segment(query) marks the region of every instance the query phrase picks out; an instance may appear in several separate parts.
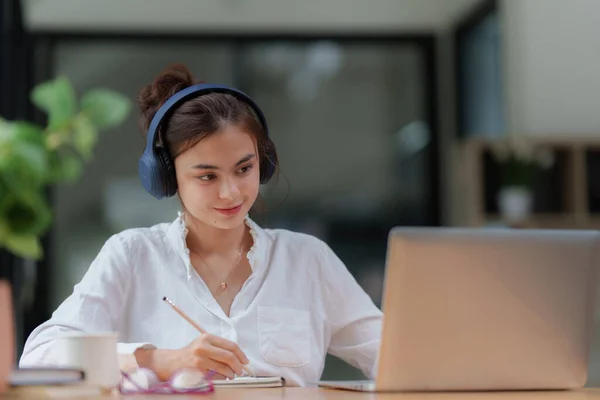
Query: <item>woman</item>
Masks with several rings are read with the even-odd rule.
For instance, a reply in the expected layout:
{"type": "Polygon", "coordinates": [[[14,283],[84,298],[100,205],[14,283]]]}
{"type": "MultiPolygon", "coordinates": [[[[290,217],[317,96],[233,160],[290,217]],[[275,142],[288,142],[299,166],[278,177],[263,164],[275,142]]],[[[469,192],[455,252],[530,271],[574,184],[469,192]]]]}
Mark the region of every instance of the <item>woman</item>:
{"type": "Polygon", "coordinates": [[[303,385],[320,379],[327,351],[359,368],[369,377],[374,377],[381,330],[381,312],[357,283],[341,261],[325,243],[312,236],[283,230],[263,229],[247,216],[259,194],[259,185],[268,181],[277,167],[277,156],[261,111],[248,97],[232,89],[196,86],[186,66],[175,65],[141,90],[138,100],[141,112],[140,124],[149,144],[140,162],[140,177],[145,188],[157,198],[178,194],[183,208],[173,223],[126,230],[109,238],[74,291],[54,313],[51,319],[34,330],[26,342],[20,366],[52,364],[56,359],[52,346],[59,335],[73,331],[116,331],[119,335],[119,350],[121,369],[144,367],[154,370],[161,379],[168,379],[178,368],[191,367],[214,371],[226,377],[242,374],[242,367],[248,363],[256,375],[283,376],[290,385],[303,385]],[[170,299],[208,332],[202,335],[162,301],[164,295],[170,299]]]}

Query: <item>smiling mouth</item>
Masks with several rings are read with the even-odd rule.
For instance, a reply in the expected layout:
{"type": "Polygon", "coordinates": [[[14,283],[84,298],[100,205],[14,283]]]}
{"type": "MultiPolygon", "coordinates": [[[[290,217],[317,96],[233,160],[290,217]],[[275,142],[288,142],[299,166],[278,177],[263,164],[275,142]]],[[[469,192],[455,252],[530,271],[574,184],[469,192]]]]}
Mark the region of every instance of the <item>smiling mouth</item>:
{"type": "Polygon", "coordinates": [[[238,204],[238,205],[230,207],[215,208],[215,209],[220,210],[233,210],[242,206],[240,205],[242,204],[238,204]]]}
{"type": "Polygon", "coordinates": [[[242,204],[240,204],[238,205],[233,207],[225,208],[215,208],[215,210],[225,215],[233,215],[240,211],[242,204]]]}

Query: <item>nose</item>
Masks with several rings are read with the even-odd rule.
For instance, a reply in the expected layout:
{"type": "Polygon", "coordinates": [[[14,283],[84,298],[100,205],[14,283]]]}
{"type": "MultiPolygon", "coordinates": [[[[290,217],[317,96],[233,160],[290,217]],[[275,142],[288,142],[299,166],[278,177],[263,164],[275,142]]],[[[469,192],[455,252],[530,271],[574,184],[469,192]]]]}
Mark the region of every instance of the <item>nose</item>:
{"type": "Polygon", "coordinates": [[[221,180],[219,195],[220,198],[224,200],[234,200],[238,198],[240,193],[239,187],[235,179],[231,177],[228,177],[221,180]]]}

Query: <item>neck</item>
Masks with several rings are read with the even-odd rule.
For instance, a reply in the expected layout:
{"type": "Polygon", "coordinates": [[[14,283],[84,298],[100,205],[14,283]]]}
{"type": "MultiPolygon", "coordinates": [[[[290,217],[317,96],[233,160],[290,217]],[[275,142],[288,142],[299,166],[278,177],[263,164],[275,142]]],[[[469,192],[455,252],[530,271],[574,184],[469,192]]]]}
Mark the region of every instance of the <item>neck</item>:
{"type": "Polygon", "coordinates": [[[248,229],[245,223],[233,229],[222,229],[208,225],[199,221],[186,212],[184,221],[188,230],[188,234],[186,238],[187,245],[191,252],[195,252],[204,255],[217,254],[226,255],[239,252],[241,243],[246,239],[247,235],[248,229]]]}

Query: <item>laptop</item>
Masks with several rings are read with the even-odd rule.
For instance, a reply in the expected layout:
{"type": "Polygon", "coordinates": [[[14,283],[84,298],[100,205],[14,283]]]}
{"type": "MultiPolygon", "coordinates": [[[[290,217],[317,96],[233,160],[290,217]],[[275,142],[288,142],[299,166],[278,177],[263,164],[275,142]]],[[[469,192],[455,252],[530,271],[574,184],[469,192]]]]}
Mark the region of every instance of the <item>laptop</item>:
{"type": "Polygon", "coordinates": [[[583,387],[586,382],[598,282],[600,233],[593,231],[488,229],[466,228],[394,228],[389,234],[382,308],[384,316],[376,379],[372,381],[320,381],[318,386],[363,391],[465,391],[574,389],[583,387]]]}

